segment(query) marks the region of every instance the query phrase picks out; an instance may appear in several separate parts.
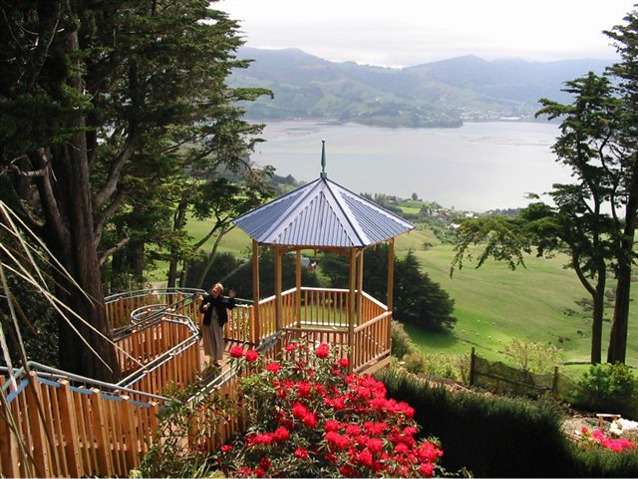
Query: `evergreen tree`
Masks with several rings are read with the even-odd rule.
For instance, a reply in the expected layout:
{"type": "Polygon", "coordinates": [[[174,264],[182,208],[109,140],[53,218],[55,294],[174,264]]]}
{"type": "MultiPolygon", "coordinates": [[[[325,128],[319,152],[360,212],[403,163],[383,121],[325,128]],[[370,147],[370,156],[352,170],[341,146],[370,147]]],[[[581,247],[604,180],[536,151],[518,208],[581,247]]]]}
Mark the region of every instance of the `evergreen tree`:
{"type": "MultiPolygon", "coordinates": [[[[104,312],[101,266],[131,243],[127,258],[143,254],[146,238],[165,237],[167,231],[183,232],[182,204],[190,205],[190,196],[199,184],[215,181],[224,169],[232,171],[247,168],[246,159],[262,126],[245,123],[238,102],[255,98],[265,90],[227,88],[225,81],[232,69],[248,66],[234,56],[241,43],[237,23],[222,12],[211,8],[209,0],[120,0],[109,2],[71,2],[67,0],[4,1],[1,6],[0,61],[4,66],[0,82],[0,174],[8,175],[6,198],[51,250],[92,300],[58,283],[58,297],[103,333],[109,332],[104,312]],[[136,208],[144,218],[158,216],[165,219],[150,228],[135,213],[136,208]],[[167,211],[176,209],[172,226],[167,211]]],[[[113,347],[78,323],[79,331],[116,373],[112,373],[76,339],[71,326],[61,321],[59,329],[60,366],[73,372],[109,380],[117,376],[113,347]]]]}

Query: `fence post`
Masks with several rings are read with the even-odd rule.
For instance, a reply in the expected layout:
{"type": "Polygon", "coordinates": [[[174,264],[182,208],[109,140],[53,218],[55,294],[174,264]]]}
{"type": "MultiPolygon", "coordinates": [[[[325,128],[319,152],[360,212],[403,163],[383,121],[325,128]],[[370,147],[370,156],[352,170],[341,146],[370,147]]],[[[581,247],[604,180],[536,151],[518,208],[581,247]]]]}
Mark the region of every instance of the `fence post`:
{"type": "Polygon", "coordinates": [[[469,386],[473,386],[474,385],[474,381],[475,361],[475,349],[473,346],[471,349],[470,365],[469,378],[469,386]]]}
{"type": "Polygon", "coordinates": [[[552,393],[555,395],[559,394],[558,393],[558,386],[559,374],[559,370],[558,366],[555,366],[552,384],[552,393]]]}

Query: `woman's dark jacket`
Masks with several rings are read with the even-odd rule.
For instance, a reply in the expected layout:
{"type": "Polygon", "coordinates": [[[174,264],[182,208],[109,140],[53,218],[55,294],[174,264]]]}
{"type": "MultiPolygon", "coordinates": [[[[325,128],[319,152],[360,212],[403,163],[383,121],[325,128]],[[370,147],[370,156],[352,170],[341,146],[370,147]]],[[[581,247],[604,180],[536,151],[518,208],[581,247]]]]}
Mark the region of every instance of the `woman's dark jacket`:
{"type": "Polygon", "coordinates": [[[200,306],[200,313],[204,313],[203,324],[207,326],[210,325],[213,309],[215,309],[219,325],[223,327],[228,320],[228,316],[227,309],[233,309],[235,306],[235,298],[225,297],[220,295],[215,298],[210,294],[207,294],[204,298],[200,306]],[[207,304],[211,304],[205,312],[203,308],[207,304]]]}

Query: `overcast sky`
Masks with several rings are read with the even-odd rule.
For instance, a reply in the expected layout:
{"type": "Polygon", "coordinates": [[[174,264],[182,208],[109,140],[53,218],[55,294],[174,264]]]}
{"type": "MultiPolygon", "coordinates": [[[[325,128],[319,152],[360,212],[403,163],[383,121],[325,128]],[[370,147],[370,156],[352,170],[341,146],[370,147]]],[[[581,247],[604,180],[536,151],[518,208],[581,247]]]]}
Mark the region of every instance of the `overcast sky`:
{"type": "Polygon", "coordinates": [[[614,51],[601,31],[619,23],[637,0],[336,0],[222,0],[216,5],[242,22],[242,29],[249,46],[265,48],[298,48],[326,59],[389,66],[406,66],[460,55],[475,54],[485,58],[520,57],[532,60],[551,60],[588,57],[614,58],[614,51]]]}

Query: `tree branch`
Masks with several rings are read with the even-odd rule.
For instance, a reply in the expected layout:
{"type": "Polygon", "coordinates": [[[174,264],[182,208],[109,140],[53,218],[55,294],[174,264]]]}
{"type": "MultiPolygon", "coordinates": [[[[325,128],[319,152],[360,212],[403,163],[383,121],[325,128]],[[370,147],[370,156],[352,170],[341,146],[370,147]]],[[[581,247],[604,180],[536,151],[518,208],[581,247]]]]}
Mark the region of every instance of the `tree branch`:
{"type": "Polygon", "coordinates": [[[123,190],[118,190],[117,194],[111,203],[101,214],[96,216],[96,223],[94,229],[95,245],[98,246],[100,242],[104,226],[107,220],[109,220],[117,211],[128,196],[127,192],[123,190]]]}
{"type": "Polygon", "coordinates": [[[94,197],[93,202],[95,207],[98,208],[104,205],[112,196],[115,192],[121,175],[122,170],[125,165],[132,156],[135,148],[135,140],[132,138],[128,138],[123,149],[116,157],[113,163],[106,183],[102,189],[94,197]]]}
{"type": "Polygon", "coordinates": [[[130,239],[129,237],[125,237],[112,247],[104,251],[101,255],[99,261],[100,266],[102,266],[110,256],[121,249],[129,243],[130,239]]]}

